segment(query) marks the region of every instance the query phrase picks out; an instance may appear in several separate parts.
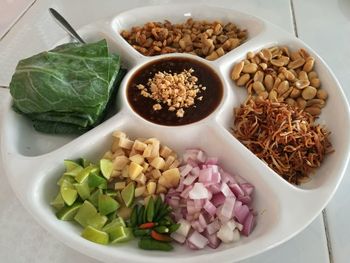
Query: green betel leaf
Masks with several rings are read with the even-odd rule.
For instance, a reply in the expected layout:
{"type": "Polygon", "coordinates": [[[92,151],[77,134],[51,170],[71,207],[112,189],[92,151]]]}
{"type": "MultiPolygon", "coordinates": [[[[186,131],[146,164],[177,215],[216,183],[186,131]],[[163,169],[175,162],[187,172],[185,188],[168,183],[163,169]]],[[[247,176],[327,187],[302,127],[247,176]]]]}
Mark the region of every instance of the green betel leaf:
{"type": "Polygon", "coordinates": [[[41,131],[50,133],[81,132],[85,131],[99,123],[105,112],[105,109],[114,92],[116,79],[120,76],[120,57],[115,54],[109,55],[106,40],[102,40],[95,43],[86,44],[74,43],[70,43],[59,46],[52,50],[47,52],[43,52],[19,62],[10,84],[10,91],[13,98],[13,105],[16,111],[26,115],[34,121],[34,127],[41,131]]]}

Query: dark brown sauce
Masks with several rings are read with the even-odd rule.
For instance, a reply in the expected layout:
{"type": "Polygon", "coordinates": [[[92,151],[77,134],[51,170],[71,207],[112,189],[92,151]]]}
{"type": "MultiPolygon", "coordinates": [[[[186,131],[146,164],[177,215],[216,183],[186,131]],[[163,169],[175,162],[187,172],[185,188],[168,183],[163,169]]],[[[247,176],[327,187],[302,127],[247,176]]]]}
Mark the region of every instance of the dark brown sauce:
{"type": "Polygon", "coordinates": [[[175,126],[189,124],[203,119],[212,113],[220,103],[223,95],[223,86],[221,81],[217,74],[208,66],[195,60],[187,58],[176,58],[172,57],[158,60],[149,63],[140,68],[132,77],[129,82],[127,88],[127,97],[130,105],[135,112],[147,120],[160,125],[175,126]],[[142,96],[136,86],[139,84],[147,85],[148,79],[153,78],[156,72],[180,73],[185,70],[189,70],[191,68],[195,71],[191,74],[199,78],[197,83],[207,88],[196,95],[195,104],[188,108],[184,108],[185,112],[184,116],[181,118],[176,116],[176,111],[169,111],[167,106],[161,103],[162,109],[157,111],[153,110],[153,105],[158,102],[152,99],[142,96]],[[203,96],[202,101],[196,99],[201,96],[203,96]]]}

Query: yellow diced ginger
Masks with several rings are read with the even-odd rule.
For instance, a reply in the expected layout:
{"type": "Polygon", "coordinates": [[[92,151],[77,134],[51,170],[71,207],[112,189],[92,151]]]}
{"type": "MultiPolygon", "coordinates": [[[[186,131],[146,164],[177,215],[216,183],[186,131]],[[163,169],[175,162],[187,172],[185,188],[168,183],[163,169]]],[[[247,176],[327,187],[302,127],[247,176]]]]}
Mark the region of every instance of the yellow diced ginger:
{"type": "Polygon", "coordinates": [[[153,195],[155,193],[156,189],[156,183],[151,181],[147,183],[147,190],[148,194],[153,195]]]}
{"type": "Polygon", "coordinates": [[[138,151],[139,151],[143,152],[146,148],[147,146],[148,145],[138,140],[135,140],[133,147],[134,148],[138,151]]]}
{"type": "Polygon", "coordinates": [[[110,177],[112,178],[119,177],[121,175],[121,171],[117,170],[113,170],[110,177]]]}
{"type": "Polygon", "coordinates": [[[113,137],[118,138],[126,138],[126,134],[124,132],[120,131],[116,130],[118,131],[114,131],[112,135],[113,137]]]}
{"type": "Polygon", "coordinates": [[[161,157],[155,157],[150,164],[152,166],[156,169],[161,170],[164,166],[165,162],[163,158],[161,157]]]}
{"type": "Polygon", "coordinates": [[[140,153],[134,148],[132,148],[129,153],[129,157],[131,157],[138,154],[140,153]]]}
{"type": "Polygon", "coordinates": [[[152,144],[148,144],[146,148],[143,152],[143,157],[147,158],[151,157],[152,150],[153,148],[152,144]]]}
{"type": "Polygon", "coordinates": [[[150,165],[146,162],[145,161],[142,165],[143,167],[143,171],[141,172],[146,173],[147,170],[149,166],[150,165]]]}
{"type": "Polygon", "coordinates": [[[167,146],[161,146],[160,151],[160,156],[164,158],[165,160],[172,152],[172,150],[167,146]]]}
{"type": "Polygon", "coordinates": [[[177,187],[179,183],[180,177],[180,173],[177,167],[163,172],[161,177],[159,178],[158,183],[159,184],[160,184],[167,188],[177,187]]]}
{"type": "Polygon", "coordinates": [[[145,185],[146,183],[146,179],[147,179],[145,175],[146,174],[140,173],[142,174],[139,174],[135,180],[137,182],[142,185],[145,185]]]}
{"type": "Polygon", "coordinates": [[[116,182],[115,185],[115,190],[122,190],[126,187],[126,183],[124,182],[116,182]]]}
{"type": "Polygon", "coordinates": [[[126,165],[123,169],[122,171],[122,175],[121,173],[122,177],[127,178],[129,178],[129,172],[128,174],[129,166],[130,165],[126,165]]]}
{"type": "Polygon", "coordinates": [[[111,149],[113,153],[117,151],[119,148],[120,150],[119,143],[119,138],[114,138],[111,149]]]}
{"type": "Polygon", "coordinates": [[[123,170],[123,169],[129,162],[129,158],[128,158],[125,156],[117,156],[113,161],[113,166],[115,170],[123,170]]]}
{"type": "Polygon", "coordinates": [[[125,153],[119,146],[117,150],[113,152],[113,156],[114,158],[118,156],[124,156],[125,154],[125,153]]]}
{"type": "Polygon", "coordinates": [[[179,160],[175,160],[169,167],[169,169],[177,168],[180,164],[180,161],[179,160]]]}
{"type": "Polygon", "coordinates": [[[139,196],[143,195],[146,190],[146,186],[138,186],[140,187],[136,187],[135,190],[135,198],[139,197],[139,196]]]}
{"type": "Polygon", "coordinates": [[[170,165],[175,161],[175,157],[171,155],[170,155],[166,158],[165,163],[163,169],[164,170],[165,170],[169,169],[170,165]]]}
{"type": "Polygon", "coordinates": [[[151,173],[153,178],[156,179],[160,178],[161,176],[161,172],[159,170],[155,169],[154,170],[153,169],[151,173]]]}
{"type": "Polygon", "coordinates": [[[167,191],[167,189],[163,186],[160,184],[158,184],[157,187],[156,193],[159,194],[168,192],[167,191]]]}
{"type": "Polygon", "coordinates": [[[131,162],[129,166],[128,171],[129,177],[133,180],[135,180],[141,173],[143,169],[144,168],[140,165],[134,162],[131,162]]]}
{"type": "Polygon", "coordinates": [[[145,143],[149,144],[147,145],[151,144],[152,145],[152,149],[151,153],[149,157],[154,158],[158,156],[159,156],[159,152],[160,144],[159,140],[155,138],[150,138],[145,141],[145,143]]]}
{"type": "Polygon", "coordinates": [[[144,162],[144,157],[142,155],[138,154],[134,155],[130,157],[129,156],[130,161],[134,162],[140,165],[142,165],[144,162]]]}
{"type": "Polygon", "coordinates": [[[119,145],[121,148],[128,149],[130,150],[132,147],[134,142],[126,138],[120,138],[119,141],[119,145]]]}
{"type": "Polygon", "coordinates": [[[106,159],[113,160],[113,155],[111,151],[108,151],[104,154],[103,159],[106,159]]]}

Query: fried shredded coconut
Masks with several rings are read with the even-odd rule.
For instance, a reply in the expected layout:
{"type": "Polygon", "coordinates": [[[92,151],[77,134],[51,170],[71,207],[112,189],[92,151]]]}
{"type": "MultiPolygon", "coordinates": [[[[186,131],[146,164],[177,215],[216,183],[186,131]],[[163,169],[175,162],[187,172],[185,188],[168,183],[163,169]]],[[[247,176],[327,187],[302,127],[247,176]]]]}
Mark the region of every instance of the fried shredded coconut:
{"type": "MultiPolygon", "coordinates": [[[[191,67],[189,70],[185,70],[180,73],[175,73],[173,74],[165,72],[157,72],[152,79],[149,79],[147,85],[138,84],[137,87],[140,91],[142,96],[150,98],[158,102],[152,106],[155,111],[163,109],[159,102],[167,106],[169,111],[176,111],[176,116],[180,118],[184,116],[185,112],[184,108],[187,108],[195,104],[196,95],[202,91],[200,90],[205,90],[205,87],[200,84],[197,84],[198,78],[193,75],[194,71],[191,67]]],[[[198,100],[202,100],[201,96],[198,100]]]]}
{"type": "Polygon", "coordinates": [[[319,167],[324,159],[325,155],[333,151],[329,138],[330,133],[325,128],[315,123],[315,117],[304,111],[284,103],[272,102],[267,100],[261,101],[248,100],[246,103],[235,109],[235,118],[233,130],[234,135],[248,148],[258,157],[264,161],[275,171],[290,183],[299,184],[308,181],[309,176],[313,169],[319,167]]]}

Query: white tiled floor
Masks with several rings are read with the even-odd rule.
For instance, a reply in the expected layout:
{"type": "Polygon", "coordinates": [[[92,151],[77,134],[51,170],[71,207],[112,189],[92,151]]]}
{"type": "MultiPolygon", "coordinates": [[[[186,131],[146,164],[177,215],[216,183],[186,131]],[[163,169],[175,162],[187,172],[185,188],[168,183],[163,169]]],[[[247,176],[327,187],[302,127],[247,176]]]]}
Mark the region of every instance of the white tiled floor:
{"type": "MultiPolygon", "coordinates": [[[[293,23],[291,7],[293,1],[298,36],[315,49],[326,61],[334,71],[344,88],[346,94],[350,95],[350,89],[345,88],[350,85],[349,63],[350,23],[350,4],[348,0],[329,1],[324,0],[320,1],[314,0],[307,1],[299,0],[256,0],[250,1],[240,0],[233,2],[228,0],[214,2],[218,5],[229,7],[261,17],[272,22],[293,34],[293,23]]],[[[58,1],[48,0],[38,0],[15,26],[17,31],[10,31],[0,43],[0,85],[7,86],[17,61],[22,58],[52,46],[52,45],[65,34],[54,23],[46,11],[48,7],[54,7],[61,11],[74,26],[78,27],[98,18],[108,16],[130,8],[143,5],[167,3],[172,1],[152,0],[145,1],[139,0],[118,1],[112,0],[104,0],[102,5],[95,0],[58,1]],[[75,15],[83,4],[86,10],[94,10],[89,13],[85,12],[83,17],[75,15]],[[18,47],[16,52],[9,53],[7,48],[14,45],[18,47]],[[27,42],[22,41],[29,38],[33,41],[27,42]],[[99,8],[89,8],[95,6],[99,8]]],[[[96,261],[78,253],[62,244],[39,226],[24,209],[15,197],[6,180],[0,167],[0,219],[0,262],[16,263],[27,262],[39,263],[50,262],[65,263],[96,262],[96,261]]],[[[320,215],[308,228],[291,240],[280,246],[260,255],[244,261],[253,263],[258,262],[284,263],[311,262],[323,263],[330,262],[329,258],[323,219],[320,215]]],[[[350,199],[346,189],[350,186],[350,179],[346,177],[336,195],[326,210],[329,227],[331,246],[333,250],[331,257],[337,263],[349,262],[350,232],[347,222],[350,218],[350,199]]],[[[0,109],[6,91],[0,88],[0,109]]],[[[177,2],[191,2],[188,0],[182,0],[177,2]]],[[[195,1],[199,3],[208,1],[195,1]]]]}
{"type": "Polygon", "coordinates": [[[35,0],[0,0],[0,39],[9,29],[14,23],[23,13],[34,1],[35,0]]]}
{"type": "MultiPolygon", "coordinates": [[[[349,101],[350,98],[350,37],[350,1],[346,0],[332,1],[321,0],[323,1],[314,0],[310,1],[294,0],[297,25],[299,36],[303,40],[310,45],[322,56],[332,69],[340,82],[349,101]]],[[[350,184],[350,171],[348,168],[343,181],[334,197],[326,209],[329,233],[333,260],[337,263],[346,263],[350,261],[350,230],[349,226],[350,216],[350,196],[349,192],[350,184]]]]}

